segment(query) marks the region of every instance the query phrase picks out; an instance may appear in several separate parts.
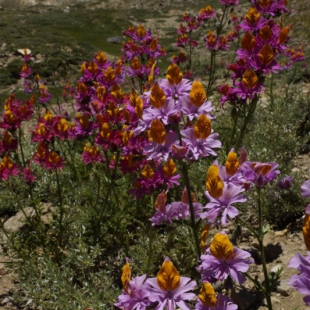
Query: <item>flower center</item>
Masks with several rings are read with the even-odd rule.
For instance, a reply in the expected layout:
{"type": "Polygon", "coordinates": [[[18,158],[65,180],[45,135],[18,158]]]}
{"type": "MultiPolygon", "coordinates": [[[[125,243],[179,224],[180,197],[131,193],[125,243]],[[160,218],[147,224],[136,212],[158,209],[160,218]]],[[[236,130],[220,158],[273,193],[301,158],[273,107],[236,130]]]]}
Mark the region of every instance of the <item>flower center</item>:
{"type": "Polygon", "coordinates": [[[173,85],[177,85],[181,83],[183,75],[180,69],[176,64],[173,64],[169,66],[167,71],[166,78],[168,79],[169,83],[173,85]]]}
{"type": "Polygon", "coordinates": [[[190,92],[190,99],[193,105],[197,107],[199,107],[203,104],[207,97],[204,89],[202,83],[198,82],[199,81],[194,81],[190,92]]]}
{"type": "Polygon", "coordinates": [[[222,180],[220,176],[219,175],[219,167],[212,165],[208,170],[207,174],[206,187],[211,197],[215,198],[219,198],[221,197],[223,193],[223,189],[224,185],[222,180]]]}
{"type": "Polygon", "coordinates": [[[209,118],[204,114],[201,114],[198,118],[196,123],[194,127],[194,133],[197,139],[206,139],[211,133],[212,128],[211,127],[211,122],[209,118]]]}
{"type": "Polygon", "coordinates": [[[220,259],[225,258],[226,262],[233,254],[234,250],[233,246],[228,237],[226,234],[219,233],[214,236],[214,237],[210,245],[210,252],[215,258],[220,259]]]}
{"type": "Polygon", "coordinates": [[[153,86],[153,87],[151,91],[150,100],[151,105],[156,108],[158,109],[163,107],[165,103],[166,97],[165,93],[164,92],[157,83],[153,86]]]}
{"type": "Polygon", "coordinates": [[[237,171],[239,166],[239,162],[237,158],[237,154],[234,152],[229,152],[225,165],[226,171],[228,175],[234,175],[237,171]]]}
{"type": "Polygon", "coordinates": [[[166,132],[164,126],[159,120],[155,119],[154,119],[151,124],[150,133],[151,138],[158,144],[162,144],[165,142],[166,138],[166,132]]]}
{"type": "Polygon", "coordinates": [[[166,259],[162,266],[162,267],[157,275],[157,282],[160,288],[165,291],[173,291],[179,287],[180,285],[180,274],[169,259],[166,259]]]}
{"type": "Polygon", "coordinates": [[[214,289],[213,288],[211,284],[207,282],[204,282],[200,291],[199,296],[200,301],[207,307],[211,307],[211,308],[215,307],[217,300],[214,289]]]}

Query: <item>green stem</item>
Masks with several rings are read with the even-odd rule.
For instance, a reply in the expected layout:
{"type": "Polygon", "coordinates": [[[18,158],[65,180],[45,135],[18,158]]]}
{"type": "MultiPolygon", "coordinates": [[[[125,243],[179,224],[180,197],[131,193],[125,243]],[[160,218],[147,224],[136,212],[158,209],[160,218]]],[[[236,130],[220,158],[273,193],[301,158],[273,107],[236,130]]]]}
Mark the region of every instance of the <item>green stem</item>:
{"type": "Polygon", "coordinates": [[[261,189],[257,187],[258,199],[257,201],[258,205],[259,227],[259,233],[258,231],[259,236],[258,241],[259,241],[259,245],[261,256],[261,258],[263,269],[265,281],[265,287],[264,294],[266,298],[267,302],[268,310],[272,310],[271,295],[271,286],[269,280],[265,255],[264,245],[263,242],[264,238],[263,223],[263,218],[261,202],[261,189]]]}
{"type": "Polygon", "coordinates": [[[245,111],[245,113],[244,122],[241,130],[240,135],[238,139],[235,147],[237,151],[241,146],[242,146],[245,134],[246,134],[248,125],[251,121],[255,112],[257,104],[259,99],[258,95],[255,95],[255,96],[251,101],[248,107],[248,112],[245,111]]]}
{"type": "Polygon", "coordinates": [[[201,252],[198,235],[196,229],[195,217],[193,204],[189,179],[188,170],[187,166],[185,162],[183,162],[183,171],[186,188],[187,189],[188,201],[190,209],[191,226],[193,233],[194,236],[196,249],[198,260],[200,259],[201,252]]]}
{"type": "Polygon", "coordinates": [[[58,193],[59,202],[60,212],[59,222],[60,230],[60,244],[62,244],[62,240],[63,228],[63,221],[64,213],[63,200],[60,183],[58,172],[56,167],[55,171],[56,177],[56,178],[58,193]]]}

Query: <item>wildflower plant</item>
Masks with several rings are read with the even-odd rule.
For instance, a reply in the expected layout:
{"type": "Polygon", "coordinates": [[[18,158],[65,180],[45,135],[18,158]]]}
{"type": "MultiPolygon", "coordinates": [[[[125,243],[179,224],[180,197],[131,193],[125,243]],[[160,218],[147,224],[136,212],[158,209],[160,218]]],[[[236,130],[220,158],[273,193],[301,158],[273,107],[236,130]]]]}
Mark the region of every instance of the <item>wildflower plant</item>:
{"type": "MultiPolygon", "coordinates": [[[[35,251],[40,252],[50,262],[72,269],[71,281],[77,287],[87,287],[90,275],[106,268],[117,269],[123,259],[142,239],[148,242],[141,251],[148,254],[144,274],[132,276],[128,257],[122,271],[122,292],[113,303],[120,309],[191,309],[194,304],[196,310],[219,309],[235,310],[237,306],[228,296],[214,293],[214,281],[228,281],[243,284],[248,278],[266,298],[268,309],[272,310],[271,293],[280,275],[271,278],[267,269],[263,241],[268,228],[264,224],[265,215],[261,195],[272,182],[284,187],[290,186],[292,180],[289,176],[276,183],[280,173],[278,162],[249,161],[247,152],[242,146],[249,125],[252,120],[266,83],[267,76],[289,68],[292,62],[304,60],[301,49],[296,55],[287,48],[290,26],[283,27],[282,14],[287,12],[286,1],[251,1],[251,6],[243,19],[232,13],[238,4],[238,0],[220,0],[222,13],[217,13],[208,5],[196,15],[184,14],[178,32],[177,45],[186,50],[173,57],[165,73],[161,75],[156,61],[167,54],[157,38],[141,24],[129,27],[123,34],[129,40],[122,45],[122,57],[111,62],[103,51],[96,53],[92,59],[81,64],[81,74],[75,86],[66,84],[63,93],[64,104],[55,105],[47,84],[31,67],[31,56],[25,51],[20,75],[24,80],[24,91],[31,97],[23,102],[12,95],[6,100],[0,124],[3,130],[0,141],[0,178],[9,188],[11,179],[21,178],[27,187],[35,214],[36,222],[23,211],[30,227],[30,242],[39,234],[42,238],[31,249],[21,250],[23,242],[10,239],[17,252],[23,253],[23,259],[33,259],[35,251]],[[235,54],[237,59],[226,67],[231,73],[231,82],[219,86],[219,107],[225,109],[228,103],[232,106],[232,127],[228,127],[229,137],[224,146],[220,140],[224,138],[216,129],[215,97],[208,98],[214,91],[216,59],[220,53],[228,51],[236,38],[240,45],[235,54]],[[250,253],[235,246],[223,229],[232,222],[246,226],[258,241],[264,277],[264,282],[252,278],[248,271],[254,261],[250,253]],[[182,264],[178,264],[177,254],[169,257],[159,249],[167,249],[161,243],[180,227],[188,237],[183,256],[196,257],[187,263],[192,277],[181,276],[182,264]],[[207,86],[192,70],[193,51],[198,47],[203,33],[204,48],[210,55],[207,86]],[[50,227],[44,225],[39,202],[52,199],[56,207],[50,227]],[[253,201],[253,208],[258,220],[257,230],[246,220],[249,210],[245,206],[249,200],[253,201]],[[66,255],[73,245],[80,254],[76,261],[71,261],[66,255]],[[192,176],[198,166],[206,179],[193,180],[192,176]],[[222,228],[210,241],[206,239],[211,228],[222,228]],[[49,189],[44,197],[38,188],[41,181],[49,189]],[[23,126],[28,121],[32,127],[25,136],[23,126]],[[162,263],[160,270],[156,274],[153,261],[162,263]],[[111,262],[107,259],[111,253],[119,257],[111,262]],[[280,63],[281,57],[288,57],[289,64],[280,63]],[[34,146],[25,149],[25,138],[34,146]],[[229,24],[233,28],[232,32],[224,34],[229,24]]],[[[291,284],[305,294],[309,295],[308,271],[309,259],[298,255],[289,263],[301,273],[291,279],[291,284]]],[[[309,215],[307,213],[303,229],[306,247],[309,243],[309,215]]],[[[302,197],[310,197],[308,180],[302,187],[302,197]]],[[[17,190],[11,189],[15,198],[18,194],[17,190]]],[[[109,270],[113,277],[117,272],[109,270]]]]}

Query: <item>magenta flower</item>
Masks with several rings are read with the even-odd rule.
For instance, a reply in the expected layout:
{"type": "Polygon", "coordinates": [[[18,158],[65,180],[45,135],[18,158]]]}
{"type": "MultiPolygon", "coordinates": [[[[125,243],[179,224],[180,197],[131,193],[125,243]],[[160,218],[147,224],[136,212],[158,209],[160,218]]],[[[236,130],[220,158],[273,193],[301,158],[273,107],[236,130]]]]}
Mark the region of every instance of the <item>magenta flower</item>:
{"type": "Polygon", "coordinates": [[[298,274],[292,276],[289,281],[290,282],[287,283],[296,289],[302,294],[304,294],[308,295],[303,298],[303,299],[305,303],[309,306],[310,306],[310,252],[307,252],[307,256],[305,257],[304,257],[298,253],[291,259],[288,265],[288,267],[292,268],[296,268],[299,272],[298,274]]]}
{"type": "Polygon", "coordinates": [[[220,233],[216,234],[211,243],[209,248],[206,250],[206,254],[201,256],[202,263],[197,269],[201,272],[203,280],[209,281],[215,278],[217,280],[221,281],[225,279],[230,275],[233,280],[241,284],[245,282],[246,278],[241,274],[248,271],[249,265],[255,261],[251,258],[251,254],[238,248],[233,246],[224,231],[220,233]]]}
{"type": "Polygon", "coordinates": [[[191,279],[186,277],[181,277],[179,273],[172,263],[168,257],[167,257],[164,262],[161,269],[158,274],[156,278],[151,278],[146,280],[147,288],[150,294],[149,299],[152,302],[156,302],[158,303],[154,310],[161,310],[166,307],[170,310],[176,309],[177,307],[183,310],[190,310],[190,308],[185,301],[187,300],[191,300],[195,297],[195,293],[188,293],[196,287],[196,281],[191,281],[191,279]]]}
{"type": "Polygon", "coordinates": [[[4,181],[8,180],[10,176],[16,176],[20,173],[20,169],[19,169],[17,164],[12,162],[12,161],[8,156],[4,156],[0,164],[0,178],[3,182],[4,181]]]}

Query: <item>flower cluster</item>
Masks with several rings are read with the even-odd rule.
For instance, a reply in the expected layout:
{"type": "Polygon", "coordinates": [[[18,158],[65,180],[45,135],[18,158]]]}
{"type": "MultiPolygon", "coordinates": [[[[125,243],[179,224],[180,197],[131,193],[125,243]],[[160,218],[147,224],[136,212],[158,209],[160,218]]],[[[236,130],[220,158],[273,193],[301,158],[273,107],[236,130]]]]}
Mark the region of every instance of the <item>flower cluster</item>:
{"type": "Polygon", "coordinates": [[[258,1],[252,0],[253,6],[247,11],[244,21],[239,24],[244,33],[241,42],[241,46],[237,51],[237,61],[231,64],[227,67],[232,73],[232,86],[226,84],[219,87],[219,91],[221,94],[221,103],[229,102],[233,104],[241,103],[245,103],[247,99],[252,99],[262,92],[264,77],[271,72],[275,73],[284,68],[277,60],[280,56],[286,54],[289,30],[291,26],[283,27],[281,22],[279,26],[274,19],[276,17],[287,11],[284,2],[270,0],[266,1],[258,1]]]}
{"type": "Polygon", "coordinates": [[[158,39],[152,35],[151,30],[147,30],[140,24],[138,27],[131,26],[122,34],[129,38],[127,42],[123,43],[122,51],[123,53],[123,61],[128,64],[127,71],[127,76],[137,78],[142,89],[147,86],[149,76],[151,75],[155,76],[159,75],[159,68],[154,66],[157,58],[167,55],[165,51],[161,46],[158,39]]]}
{"type": "Polygon", "coordinates": [[[191,280],[190,278],[180,276],[178,271],[167,256],[159,272],[155,278],[146,279],[146,275],[130,279],[131,275],[128,259],[125,266],[123,268],[122,280],[123,288],[122,294],[118,298],[118,302],[114,305],[119,308],[128,310],[139,309],[143,310],[149,306],[153,306],[155,310],[163,309],[166,307],[171,310],[178,308],[185,310],[190,309],[185,301],[190,301],[195,297],[195,293],[188,293],[196,287],[196,282],[191,280]]]}
{"type": "Polygon", "coordinates": [[[17,176],[22,170],[23,172],[24,178],[27,183],[32,183],[35,178],[30,167],[30,162],[26,168],[26,163],[20,162],[17,154],[19,142],[18,139],[20,135],[22,123],[26,121],[29,121],[34,112],[35,95],[34,95],[29,99],[24,102],[18,99],[17,100],[13,94],[5,101],[4,108],[1,119],[0,126],[3,130],[0,140],[0,154],[1,158],[0,169],[0,176],[1,180],[6,181],[11,176],[17,176]],[[12,157],[18,160],[18,164],[13,162],[12,157]]]}

